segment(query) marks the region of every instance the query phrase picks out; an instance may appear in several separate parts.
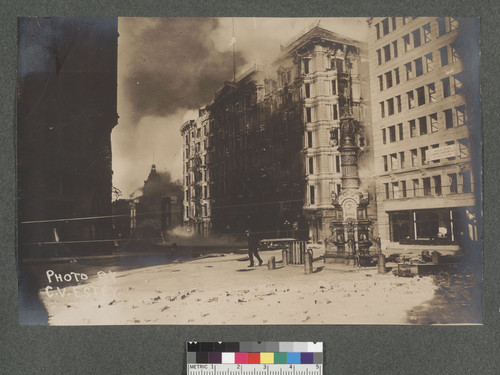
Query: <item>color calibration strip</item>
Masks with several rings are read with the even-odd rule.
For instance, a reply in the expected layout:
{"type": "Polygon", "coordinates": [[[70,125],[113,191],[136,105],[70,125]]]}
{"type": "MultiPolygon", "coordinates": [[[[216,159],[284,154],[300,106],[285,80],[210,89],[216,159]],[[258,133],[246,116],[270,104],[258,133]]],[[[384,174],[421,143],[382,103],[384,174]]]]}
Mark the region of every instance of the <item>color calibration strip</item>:
{"type": "Polygon", "coordinates": [[[296,374],[321,375],[323,360],[323,342],[187,342],[187,354],[188,374],[229,374],[275,374],[296,374]]]}

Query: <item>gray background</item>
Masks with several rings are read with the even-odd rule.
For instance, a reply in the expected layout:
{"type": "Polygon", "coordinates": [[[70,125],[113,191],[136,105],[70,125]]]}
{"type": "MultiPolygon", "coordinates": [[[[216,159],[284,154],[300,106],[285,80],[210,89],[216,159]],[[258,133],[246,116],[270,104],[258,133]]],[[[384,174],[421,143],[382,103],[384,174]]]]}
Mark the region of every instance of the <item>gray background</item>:
{"type": "Polygon", "coordinates": [[[185,365],[184,342],[188,340],[213,341],[325,341],[325,374],[500,374],[499,328],[500,313],[499,284],[499,207],[497,195],[500,189],[499,114],[495,107],[500,103],[498,86],[500,74],[499,43],[499,20],[500,0],[457,0],[439,1],[433,0],[403,1],[325,1],[309,0],[284,2],[273,0],[244,2],[232,0],[218,1],[152,1],[112,0],[103,4],[103,0],[17,1],[0,0],[0,15],[1,44],[0,125],[1,174],[0,185],[0,373],[11,374],[183,374],[185,365]],[[15,245],[15,126],[16,50],[17,16],[322,16],[385,16],[389,15],[481,17],[481,76],[483,116],[483,152],[485,242],[484,257],[484,326],[223,326],[168,326],[72,327],[18,326],[17,321],[17,287],[15,245]]]}

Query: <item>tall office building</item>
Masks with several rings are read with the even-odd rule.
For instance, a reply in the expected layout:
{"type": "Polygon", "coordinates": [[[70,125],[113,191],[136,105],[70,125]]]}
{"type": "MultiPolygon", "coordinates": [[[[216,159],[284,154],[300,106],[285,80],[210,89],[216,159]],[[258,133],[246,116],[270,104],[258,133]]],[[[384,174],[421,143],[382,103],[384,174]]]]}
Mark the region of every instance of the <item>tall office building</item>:
{"type": "Polygon", "coordinates": [[[181,134],[184,139],[183,161],[184,199],[183,225],[191,227],[197,234],[206,234],[210,233],[212,224],[210,219],[211,213],[211,206],[209,197],[210,191],[209,173],[208,170],[209,126],[208,115],[206,108],[199,109],[199,117],[195,120],[190,120],[184,123],[181,128],[181,134]]]}
{"type": "Polygon", "coordinates": [[[388,254],[409,251],[435,250],[443,254],[454,253],[462,243],[478,240],[477,221],[480,215],[478,204],[480,160],[478,160],[480,131],[478,99],[478,75],[477,26],[471,19],[441,18],[388,17],[370,19],[369,51],[370,61],[370,79],[372,98],[373,142],[377,191],[377,211],[378,229],[382,244],[382,250],[388,254]]]}

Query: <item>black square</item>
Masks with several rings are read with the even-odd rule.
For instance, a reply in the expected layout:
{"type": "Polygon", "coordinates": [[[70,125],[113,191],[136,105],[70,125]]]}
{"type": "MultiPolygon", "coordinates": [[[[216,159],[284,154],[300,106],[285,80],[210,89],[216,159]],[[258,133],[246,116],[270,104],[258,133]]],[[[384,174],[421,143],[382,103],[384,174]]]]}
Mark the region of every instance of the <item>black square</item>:
{"type": "Polygon", "coordinates": [[[190,352],[199,352],[200,350],[200,343],[198,342],[187,342],[187,351],[190,352]]]}
{"type": "Polygon", "coordinates": [[[225,342],[215,342],[213,351],[216,352],[226,352],[227,350],[227,346],[225,342]]]}
{"type": "Polygon", "coordinates": [[[200,351],[203,352],[213,352],[214,344],[213,342],[201,342],[200,345],[200,351]]]}

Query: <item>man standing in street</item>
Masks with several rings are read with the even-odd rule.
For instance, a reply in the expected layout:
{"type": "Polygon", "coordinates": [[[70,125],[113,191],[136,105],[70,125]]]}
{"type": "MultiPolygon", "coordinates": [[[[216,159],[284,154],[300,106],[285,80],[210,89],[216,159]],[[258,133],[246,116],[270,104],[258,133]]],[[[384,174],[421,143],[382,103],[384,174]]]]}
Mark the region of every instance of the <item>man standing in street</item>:
{"type": "Polygon", "coordinates": [[[245,232],[247,237],[248,245],[248,252],[250,263],[251,264],[247,267],[254,267],[254,256],[256,257],[259,262],[259,266],[261,266],[263,262],[258,253],[259,240],[258,239],[257,235],[254,233],[249,229],[248,228],[245,232]]]}

